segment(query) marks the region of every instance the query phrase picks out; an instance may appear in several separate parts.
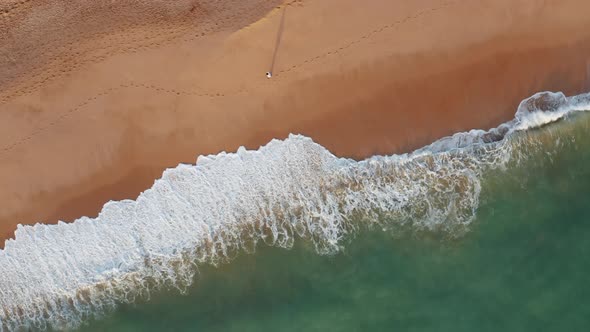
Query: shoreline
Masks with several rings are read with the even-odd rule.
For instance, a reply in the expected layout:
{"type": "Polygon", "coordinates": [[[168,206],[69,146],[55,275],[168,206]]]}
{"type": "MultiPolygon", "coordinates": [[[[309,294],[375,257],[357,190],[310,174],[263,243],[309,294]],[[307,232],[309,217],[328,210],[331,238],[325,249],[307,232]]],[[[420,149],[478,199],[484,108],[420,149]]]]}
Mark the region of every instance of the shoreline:
{"type": "MultiPolygon", "coordinates": [[[[199,155],[236,150],[241,144],[252,150],[274,138],[284,139],[289,133],[305,134],[338,156],[361,159],[377,154],[390,154],[410,151],[458,131],[493,127],[512,118],[520,101],[539,91],[552,90],[572,95],[588,90],[588,62],[590,51],[589,23],[567,17],[566,27],[541,19],[556,9],[543,7],[541,12],[520,14],[541,21],[506,27],[501,21],[500,10],[489,15],[489,26],[460,35],[450,22],[453,18],[475,23],[478,19],[465,17],[465,7],[442,7],[434,0],[397,9],[419,14],[432,3],[433,17],[410,19],[392,28],[372,33],[356,33],[354,37],[336,34],[350,15],[359,30],[371,31],[376,26],[392,26],[366,20],[355,13],[354,1],[342,1],[335,14],[327,11],[335,0],[288,7],[286,29],[277,60],[277,75],[270,80],[262,76],[272,44],[261,44],[262,40],[274,40],[280,11],[275,10],[246,28],[223,30],[205,36],[198,42],[185,40],[126,54],[115,54],[97,63],[72,70],[67,78],[57,77],[37,91],[10,99],[0,106],[3,111],[0,128],[2,142],[17,142],[23,132],[26,140],[0,153],[0,198],[6,203],[0,215],[0,247],[19,224],[54,223],[59,219],[70,221],[82,216],[95,216],[107,200],[133,199],[160,177],[164,169],[182,163],[194,163],[199,155]],[[316,36],[328,45],[303,39],[320,25],[327,28],[316,36]],[[446,32],[452,42],[434,41],[446,32]],[[56,120],[55,111],[72,110],[56,120]],[[480,41],[471,35],[481,33],[480,41]]],[[[569,1],[556,7],[567,7],[573,17],[590,5],[579,1],[569,1]]],[[[377,13],[396,5],[377,2],[362,9],[362,14],[377,13]]],[[[391,18],[376,14],[376,21],[390,22],[391,18]]]]}

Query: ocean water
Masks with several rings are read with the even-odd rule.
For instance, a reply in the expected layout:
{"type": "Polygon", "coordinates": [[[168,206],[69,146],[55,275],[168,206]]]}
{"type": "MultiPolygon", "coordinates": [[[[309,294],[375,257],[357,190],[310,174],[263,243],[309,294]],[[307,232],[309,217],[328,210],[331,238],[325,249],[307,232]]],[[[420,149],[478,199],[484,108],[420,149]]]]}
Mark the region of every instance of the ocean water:
{"type": "Polygon", "coordinates": [[[22,226],[0,254],[0,329],[78,329],[82,331],[433,331],[583,331],[590,323],[590,286],[586,283],[590,250],[590,112],[590,94],[567,98],[563,94],[546,92],[522,101],[514,120],[488,131],[476,130],[443,139],[407,155],[378,156],[359,162],[338,158],[308,138],[295,135],[284,141],[274,141],[259,150],[200,157],[196,165],[182,165],[170,170],[136,201],[109,202],[97,219],[82,218],[71,224],[22,226]]]}

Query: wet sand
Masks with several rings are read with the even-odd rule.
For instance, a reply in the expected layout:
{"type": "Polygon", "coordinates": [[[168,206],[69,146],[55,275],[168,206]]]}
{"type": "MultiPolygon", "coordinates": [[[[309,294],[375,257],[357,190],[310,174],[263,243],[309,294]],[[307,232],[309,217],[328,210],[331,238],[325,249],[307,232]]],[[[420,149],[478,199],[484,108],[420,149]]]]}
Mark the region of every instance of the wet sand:
{"type": "Polygon", "coordinates": [[[588,60],[590,56],[590,21],[586,17],[590,3],[580,0],[409,1],[370,0],[361,5],[355,0],[314,0],[289,2],[256,0],[214,1],[183,1],[171,3],[148,1],[130,5],[99,1],[67,6],[65,1],[10,1],[0,4],[0,191],[0,238],[11,237],[17,223],[70,221],[81,216],[95,216],[106,201],[136,197],[159,177],[164,169],[182,163],[194,163],[198,155],[236,150],[241,144],[252,149],[293,132],[308,135],[337,155],[359,159],[375,154],[389,154],[409,151],[452,133],[473,128],[489,128],[512,118],[519,101],[537,91],[552,90],[574,94],[588,89],[588,60]],[[272,79],[264,75],[271,65],[282,14],[285,18],[272,79]]]}

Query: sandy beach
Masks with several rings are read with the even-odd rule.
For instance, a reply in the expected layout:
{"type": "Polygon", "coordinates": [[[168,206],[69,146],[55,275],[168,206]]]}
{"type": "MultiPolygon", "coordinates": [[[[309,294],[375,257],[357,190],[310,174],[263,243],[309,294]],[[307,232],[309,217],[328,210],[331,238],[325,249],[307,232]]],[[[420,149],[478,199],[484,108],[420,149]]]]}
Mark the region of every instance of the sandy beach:
{"type": "Polygon", "coordinates": [[[12,236],[17,224],[51,223],[96,215],[107,200],[134,199],[167,169],[181,163],[194,163],[199,155],[235,150],[242,145],[254,150],[274,138],[285,138],[290,132],[307,135],[339,156],[360,159],[373,155],[406,152],[458,131],[492,127],[512,118],[520,101],[538,91],[551,90],[574,94],[590,90],[588,76],[590,69],[590,2],[581,0],[492,0],[468,1],[408,0],[305,0],[287,2],[256,0],[198,0],[125,2],[97,1],[45,1],[7,0],[0,5],[0,243],[12,236]],[[271,69],[276,48],[272,79],[264,76],[271,69]]]}

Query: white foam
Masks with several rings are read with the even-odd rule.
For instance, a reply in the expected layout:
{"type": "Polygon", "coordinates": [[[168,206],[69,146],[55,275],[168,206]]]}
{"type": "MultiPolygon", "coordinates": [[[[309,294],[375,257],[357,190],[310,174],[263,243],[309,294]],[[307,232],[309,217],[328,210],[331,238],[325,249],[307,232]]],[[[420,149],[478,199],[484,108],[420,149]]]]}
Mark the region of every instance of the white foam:
{"type": "MultiPolygon", "coordinates": [[[[133,302],[135,298],[163,286],[177,287],[182,291],[192,282],[197,264],[218,264],[229,260],[241,251],[253,252],[259,242],[289,249],[297,236],[312,242],[319,254],[329,254],[339,251],[344,240],[359,229],[377,226],[387,228],[405,226],[421,229],[451,232],[463,229],[473,221],[478,204],[481,174],[488,168],[501,166],[509,160],[511,146],[502,138],[515,130],[538,123],[541,117],[533,114],[547,111],[531,108],[532,100],[519,108],[516,120],[492,130],[456,134],[407,155],[376,156],[360,162],[336,157],[309,138],[293,134],[285,141],[274,140],[257,151],[239,150],[235,153],[223,153],[199,158],[196,165],[183,165],[170,169],[135,201],[108,202],[97,218],[81,218],[70,224],[19,226],[14,239],[6,242],[5,250],[0,250],[0,329],[35,328],[73,329],[88,318],[106,312],[120,302],[133,302]]],[[[581,107],[585,97],[575,97],[558,106],[562,109],[581,107]]]]}
{"type": "Polygon", "coordinates": [[[590,109],[590,94],[583,94],[568,98],[561,92],[556,93],[552,92],[540,92],[522,101],[519,106],[515,116],[516,122],[514,126],[514,130],[525,130],[540,127],[558,120],[571,113],[579,111],[586,111],[590,109]]]}

